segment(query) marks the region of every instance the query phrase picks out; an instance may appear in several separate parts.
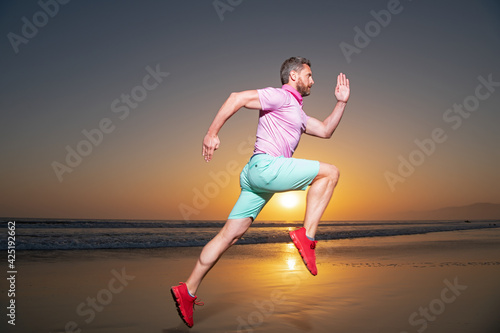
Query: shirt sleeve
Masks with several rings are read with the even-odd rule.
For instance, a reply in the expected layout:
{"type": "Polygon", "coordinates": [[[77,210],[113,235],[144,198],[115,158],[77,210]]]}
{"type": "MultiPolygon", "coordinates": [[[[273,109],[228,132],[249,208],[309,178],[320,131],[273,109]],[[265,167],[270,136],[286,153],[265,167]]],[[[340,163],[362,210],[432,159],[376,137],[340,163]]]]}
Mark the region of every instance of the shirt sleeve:
{"type": "Polygon", "coordinates": [[[286,103],[288,96],[280,89],[270,87],[262,89],[258,89],[259,98],[261,105],[261,110],[267,111],[271,111],[278,110],[286,103]]]}

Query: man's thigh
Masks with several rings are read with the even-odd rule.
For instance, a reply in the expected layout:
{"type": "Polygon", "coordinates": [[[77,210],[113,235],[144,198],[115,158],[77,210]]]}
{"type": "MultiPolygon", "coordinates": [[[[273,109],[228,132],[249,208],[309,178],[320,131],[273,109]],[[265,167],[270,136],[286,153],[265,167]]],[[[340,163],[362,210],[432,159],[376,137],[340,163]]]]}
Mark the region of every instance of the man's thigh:
{"type": "Polygon", "coordinates": [[[256,193],[246,190],[242,189],[241,193],[228,218],[229,219],[240,219],[248,217],[252,218],[252,220],[255,220],[257,216],[273,195],[273,193],[266,192],[264,193],[256,193]]]}

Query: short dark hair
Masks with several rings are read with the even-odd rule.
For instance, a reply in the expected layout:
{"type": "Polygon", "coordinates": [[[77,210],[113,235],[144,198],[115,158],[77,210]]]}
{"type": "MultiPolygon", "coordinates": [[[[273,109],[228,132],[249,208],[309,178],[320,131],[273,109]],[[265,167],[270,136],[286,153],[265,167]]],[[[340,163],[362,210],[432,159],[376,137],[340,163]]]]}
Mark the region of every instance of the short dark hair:
{"type": "Polygon", "coordinates": [[[291,57],[283,62],[283,63],[280,70],[280,75],[282,84],[287,84],[289,81],[289,75],[292,70],[298,72],[302,70],[304,64],[307,64],[311,68],[311,64],[309,60],[303,57],[291,57]]]}

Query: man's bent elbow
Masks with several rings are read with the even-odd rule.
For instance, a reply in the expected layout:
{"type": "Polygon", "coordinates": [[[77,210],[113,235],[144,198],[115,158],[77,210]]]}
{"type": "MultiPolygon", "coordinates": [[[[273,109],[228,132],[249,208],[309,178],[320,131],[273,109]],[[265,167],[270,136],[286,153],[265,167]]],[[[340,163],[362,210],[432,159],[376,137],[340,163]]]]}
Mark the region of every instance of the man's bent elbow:
{"type": "Polygon", "coordinates": [[[323,136],[321,137],[325,139],[330,139],[332,136],[334,131],[330,131],[332,132],[325,132],[323,136]]]}
{"type": "Polygon", "coordinates": [[[228,100],[230,100],[234,101],[238,100],[238,98],[239,92],[231,92],[231,93],[228,98],[228,100]]]}

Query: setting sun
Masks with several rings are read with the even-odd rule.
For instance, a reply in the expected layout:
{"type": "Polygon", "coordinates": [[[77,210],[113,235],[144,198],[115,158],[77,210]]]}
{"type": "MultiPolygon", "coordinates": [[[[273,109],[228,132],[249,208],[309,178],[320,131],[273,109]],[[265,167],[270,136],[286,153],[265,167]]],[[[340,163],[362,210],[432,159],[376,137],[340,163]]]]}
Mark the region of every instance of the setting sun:
{"type": "Polygon", "coordinates": [[[286,208],[291,208],[295,207],[299,203],[299,199],[297,194],[292,192],[287,192],[281,194],[279,199],[282,206],[283,206],[286,208]]]}

